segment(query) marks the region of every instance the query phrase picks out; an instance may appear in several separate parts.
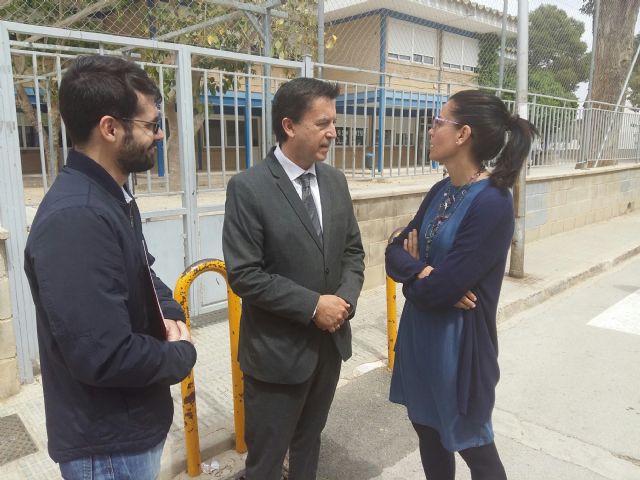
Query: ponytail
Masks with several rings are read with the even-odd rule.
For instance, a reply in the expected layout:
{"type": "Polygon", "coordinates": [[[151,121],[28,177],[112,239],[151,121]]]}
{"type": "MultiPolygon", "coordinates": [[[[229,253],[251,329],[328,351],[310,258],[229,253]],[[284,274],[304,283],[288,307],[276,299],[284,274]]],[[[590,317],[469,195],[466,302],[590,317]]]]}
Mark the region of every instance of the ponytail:
{"type": "Polygon", "coordinates": [[[494,95],[476,90],[467,90],[458,92],[450,97],[451,107],[455,120],[462,124],[470,126],[472,131],[471,142],[472,152],[479,166],[495,158],[496,165],[490,175],[491,182],[497,187],[506,188],[512,187],[516,180],[530,149],[534,137],[538,132],[534,125],[516,115],[511,115],[503,101],[494,95]]]}
{"type": "Polygon", "coordinates": [[[508,139],[502,150],[496,158],[496,164],[490,175],[491,182],[498,187],[509,188],[514,185],[525,160],[529,153],[532,141],[537,132],[535,126],[528,121],[516,115],[509,117],[505,124],[505,128],[507,131],[508,139]]]}

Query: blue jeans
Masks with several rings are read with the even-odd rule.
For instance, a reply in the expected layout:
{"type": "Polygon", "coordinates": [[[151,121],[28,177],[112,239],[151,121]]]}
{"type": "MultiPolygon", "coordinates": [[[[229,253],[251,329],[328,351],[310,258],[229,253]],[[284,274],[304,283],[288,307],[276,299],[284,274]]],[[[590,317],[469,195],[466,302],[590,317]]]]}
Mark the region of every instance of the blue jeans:
{"type": "Polygon", "coordinates": [[[109,455],[94,455],[59,464],[62,476],[66,480],[155,480],[159,474],[161,458],[165,439],[157,445],[148,450],[134,453],[117,453],[109,455]]]}

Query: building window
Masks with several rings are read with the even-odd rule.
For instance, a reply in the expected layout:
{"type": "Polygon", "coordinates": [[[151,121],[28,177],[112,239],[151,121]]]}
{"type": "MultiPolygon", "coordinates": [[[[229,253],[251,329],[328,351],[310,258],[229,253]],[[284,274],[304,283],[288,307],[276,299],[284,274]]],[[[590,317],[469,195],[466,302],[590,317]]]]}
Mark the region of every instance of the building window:
{"type": "Polygon", "coordinates": [[[427,65],[435,65],[437,49],[437,31],[433,29],[412,24],[412,23],[396,20],[390,20],[388,30],[388,58],[398,60],[427,65]]]}
{"type": "Polygon", "coordinates": [[[446,32],[443,35],[443,67],[454,70],[458,70],[468,72],[477,72],[479,47],[477,39],[472,38],[446,32]]]}

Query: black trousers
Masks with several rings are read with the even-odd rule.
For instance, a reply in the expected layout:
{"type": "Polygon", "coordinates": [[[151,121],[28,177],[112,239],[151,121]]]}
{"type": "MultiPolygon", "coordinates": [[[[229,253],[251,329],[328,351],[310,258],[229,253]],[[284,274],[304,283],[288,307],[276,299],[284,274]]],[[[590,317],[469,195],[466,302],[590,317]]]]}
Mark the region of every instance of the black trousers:
{"type": "Polygon", "coordinates": [[[275,384],[263,382],[249,376],[244,376],[245,435],[248,451],[246,462],[246,480],[280,480],[283,462],[289,448],[289,480],[314,480],[316,476],[320,446],[320,436],[326,422],[339,377],[341,366],[341,359],[329,333],[322,335],[318,363],[311,377],[301,384],[275,384]]]}
{"type": "MultiPolygon", "coordinates": [[[[436,430],[430,427],[413,423],[414,428],[418,435],[421,460],[427,480],[455,480],[455,462],[454,453],[447,450],[442,446],[439,434],[436,430]]],[[[458,452],[470,469],[472,480],[508,480],[494,443],[471,448],[458,452]]]]}

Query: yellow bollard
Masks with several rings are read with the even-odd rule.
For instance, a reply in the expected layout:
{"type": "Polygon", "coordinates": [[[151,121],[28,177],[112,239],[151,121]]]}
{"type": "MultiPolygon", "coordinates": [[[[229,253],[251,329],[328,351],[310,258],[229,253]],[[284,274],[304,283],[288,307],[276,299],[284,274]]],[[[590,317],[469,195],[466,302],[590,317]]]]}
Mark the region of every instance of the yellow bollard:
{"type": "MultiPolygon", "coordinates": [[[[231,289],[228,284],[225,265],[223,261],[214,259],[205,259],[191,265],[183,272],[176,285],[174,292],[174,298],[183,307],[187,327],[190,328],[190,317],[188,293],[191,285],[199,275],[206,272],[213,271],[222,275],[227,283],[229,322],[231,350],[232,376],[234,404],[234,419],[236,439],[236,450],[240,453],[246,452],[246,445],[244,439],[244,410],[242,401],[243,391],[243,384],[242,373],[237,360],[240,317],[240,299],[231,289]]],[[[194,374],[193,369],[181,383],[187,460],[187,473],[191,476],[198,476],[201,472],[200,467],[201,459],[199,443],[194,374]]]]}
{"type": "MultiPolygon", "coordinates": [[[[394,366],[395,354],[394,350],[397,337],[397,312],[396,289],[396,282],[387,275],[386,280],[387,318],[388,351],[388,368],[391,372],[394,366]]],[[[388,240],[388,244],[391,244],[394,239],[401,233],[404,228],[397,228],[391,235],[388,240]]]]}
{"type": "Polygon", "coordinates": [[[394,350],[397,334],[397,320],[396,287],[396,282],[386,275],[387,314],[388,349],[388,368],[391,372],[394,366],[395,354],[394,350]]]}

